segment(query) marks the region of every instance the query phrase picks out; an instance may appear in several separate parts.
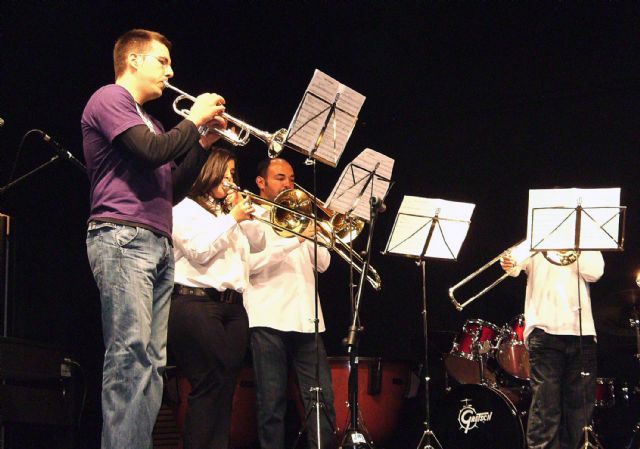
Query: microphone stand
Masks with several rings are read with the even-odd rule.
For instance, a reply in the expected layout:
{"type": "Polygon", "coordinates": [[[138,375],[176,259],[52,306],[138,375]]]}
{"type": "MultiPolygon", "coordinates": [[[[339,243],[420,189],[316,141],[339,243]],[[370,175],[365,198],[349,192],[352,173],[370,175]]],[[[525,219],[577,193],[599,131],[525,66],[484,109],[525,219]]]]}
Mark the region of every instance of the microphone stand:
{"type": "MultiPolygon", "coordinates": [[[[358,337],[359,333],[362,329],[359,325],[359,313],[362,293],[370,263],[371,246],[373,237],[373,232],[382,201],[373,195],[370,199],[370,226],[366,248],[366,255],[359,282],[356,297],[351,326],[349,327],[347,336],[345,339],[349,357],[349,363],[348,398],[350,413],[350,422],[349,426],[345,431],[341,448],[351,448],[355,449],[365,447],[371,447],[367,442],[364,436],[358,429],[358,417],[359,413],[358,398],[359,383],[358,380],[358,346],[359,342],[358,337]]],[[[370,181],[371,180],[375,171],[371,173],[370,181]]]]}
{"type": "Polygon", "coordinates": [[[16,185],[38,172],[59,160],[60,156],[56,155],[48,161],[27,173],[21,176],[8,184],[4,186],[0,187],[0,196],[4,195],[7,192],[16,185]]]}

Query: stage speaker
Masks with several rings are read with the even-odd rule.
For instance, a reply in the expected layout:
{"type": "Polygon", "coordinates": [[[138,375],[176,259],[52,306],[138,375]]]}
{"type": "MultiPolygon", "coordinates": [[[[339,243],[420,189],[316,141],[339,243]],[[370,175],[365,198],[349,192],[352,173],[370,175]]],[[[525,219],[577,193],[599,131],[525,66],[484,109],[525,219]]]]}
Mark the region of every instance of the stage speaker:
{"type": "Polygon", "coordinates": [[[1,449],[26,449],[31,448],[72,449],[81,404],[77,400],[76,364],[70,351],[57,346],[12,338],[2,337],[0,341],[0,422],[3,434],[1,449]]]}

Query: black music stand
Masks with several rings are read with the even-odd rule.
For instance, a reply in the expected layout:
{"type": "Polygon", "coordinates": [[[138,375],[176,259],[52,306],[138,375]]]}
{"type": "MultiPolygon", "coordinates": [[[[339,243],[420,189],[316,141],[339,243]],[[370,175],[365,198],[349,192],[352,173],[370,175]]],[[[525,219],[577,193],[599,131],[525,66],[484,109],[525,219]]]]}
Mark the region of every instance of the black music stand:
{"type": "Polygon", "coordinates": [[[353,282],[351,283],[352,309],[351,325],[348,330],[347,336],[344,340],[348,351],[350,368],[348,384],[348,391],[350,420],[341,444],[340,448],[351,448],[372,447],[360,429],[358,399],[358,334],[362,329],[360,325],[360,307],[363,289],[369,270],[373,232],[378,214],[383,210],[384,199],[389,191],[394,160],[389,157],[370,149],[364,149],[344,170],[339,180],[326,202],[327,207],[345,215],[348,221],[353,214],[370,223],[365,253],[364,261],[357,286],[357,293],[353,299],[353,282]]]}
{"type": "MultiPolygon", "coordinates": [[[[308,156],[305,164],[313,166],[312,196],[314,228],[317,227],[317,179],[316,161],[335,167],[355,126],[358,113],[364,102],[365,97],[318,70],[316,70],[290,125],[286,139],[283,145],[308,156]]],[[[330,424],[334,427],[326,414],[326,408],[321,405],[325,403],[319,377],[319,308],[317,254],[318,240],[314,235],[314,282],[315,286],[314,330],[316,349],[315,386],[311,388],[314,398],[295,441],[293,447],[297,446],[313,410],[316,410],[315,416],[318,448],[322,448],[320,425],[320,409],[322,408],[330,424]]],[[[269,157],[277,157],[280,152],[272,152],[270,147],[269,157]]]]}
{"type": "Polygon", "coordinates": [[[432,438],[439,449],[443,449],[431,427],[430,418],[430,405],[428,355],[428,328],[426,286],[426,257],[455,260],[469,228],[471,216],[475,205],[467,203],[457,203],[441,200],[434,200],[416,197],[405,196],[398,213],[384,253],[414,259],[421,268],[422,286],[422,313],[424,348],[425,412],[424,431],[416,449],[433,449],[432,438]]]}
{"type": "MultiPolygon", "coordinates": [[[[582,251],[623,251],[624,241],[624,229],[626,218],[626,206],[620,206],[620,188],[611,189],[566,189],[530,190],[528,224],[529,222],[529,239],[532,251],[574,251],[578,253],[582,251]],[[566,204],[575,204],[575,207],[567,207],[566,204]]],[[[599,449],[603,448],[591,426],[587,414],[586,391],[583,391],[583,417],[584,421],[582,449],[599,449]]],[[[584,370],[581,290],[580,285],[579,257],[574,261],[577,265],[577,278],[579,331],[579,345],[581,376],[586,377],[593,375],[584,370]]]]}

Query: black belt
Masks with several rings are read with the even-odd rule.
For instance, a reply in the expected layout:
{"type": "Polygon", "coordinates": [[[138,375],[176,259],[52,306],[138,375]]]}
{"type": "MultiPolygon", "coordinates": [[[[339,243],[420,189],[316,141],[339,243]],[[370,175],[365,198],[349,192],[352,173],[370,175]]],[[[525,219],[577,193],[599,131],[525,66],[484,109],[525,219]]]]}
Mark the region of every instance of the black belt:
{"type": "Polygon", "coordinates": [[[231,304],[242,304],[242,295],[237,291],[228,289],[222,292],[221,292],[214,288],[207,288],[191,287],[178,284],[174,285],[173,295],[183,295],[205,297],[212,299],[213,301],[231,304]]]}

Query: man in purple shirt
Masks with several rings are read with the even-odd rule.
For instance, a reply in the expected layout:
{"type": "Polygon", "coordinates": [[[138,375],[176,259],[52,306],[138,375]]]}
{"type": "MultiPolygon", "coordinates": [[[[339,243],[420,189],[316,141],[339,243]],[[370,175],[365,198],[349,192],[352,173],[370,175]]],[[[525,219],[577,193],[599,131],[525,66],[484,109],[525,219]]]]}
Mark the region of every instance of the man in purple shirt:
{"type": "Polygon", "coordinates": [[[142,108],[145,103],[162,95],[165,81],[173,76],[169,51],[172,44],[158,32],[136,29],[123,34],[115,43],[114,52],[115,84],[104,86],[95,92],[87,103],[81,119],[84,154],[91,186],[91,206],[87,236],[87,254],[101,297],[103,337],[105,346],[102,393],[102,410],[103,418],[102,449],[152,449],[151,435],[162,397],[162,373],[166,364],[166,338],[170,295],[173,287],[174,265],[171,237],[172,207],[184,198],[200,170],[213,144],[219,137],[215,132],[200,136],[199,127],[227,127],[223,117],[224,99],[218,95],[209,93],[198,96],[187,118],[168,131],[142,108]]]}

